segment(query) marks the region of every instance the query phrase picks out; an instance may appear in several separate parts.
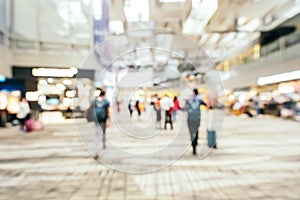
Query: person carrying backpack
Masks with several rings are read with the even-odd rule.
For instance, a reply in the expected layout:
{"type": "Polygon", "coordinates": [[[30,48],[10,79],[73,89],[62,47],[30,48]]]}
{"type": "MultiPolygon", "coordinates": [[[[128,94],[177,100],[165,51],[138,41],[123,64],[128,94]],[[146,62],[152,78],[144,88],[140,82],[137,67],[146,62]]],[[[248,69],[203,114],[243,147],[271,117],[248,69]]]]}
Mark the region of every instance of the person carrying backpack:
{"type": "Polygon", "coordinates": [[[200,106],[203,105],[207,106],[205,102],[201,101],[203,100],[199,98],[197,89],[195,89],[193,90],[194,94],[193,97],[191,99],[187,100],[187,122],[191,140],[192,145],[193,149],[193,154],[196,155],[196,149],[198,142],[198,130],[200,126],[201,116],[200,106]]]}
{"type": "Polygon", "coordinates": [[[96,148],[96,153],[94,157],[94,159],[98,159],[98,157],[100,146],[99,141],[100,133],[102,130],[102,136],[103,148],[106,148],[106,143],[105,145],[106,139],[106,127],[109,126],[110,118],[110,113],[109,111],[110,105],[109,101],[105,99],[105,91],[101,90],[99,97],[96,97],[92,104],[94,107],[95,116],[96,134],[95,144],[96,148]]]}

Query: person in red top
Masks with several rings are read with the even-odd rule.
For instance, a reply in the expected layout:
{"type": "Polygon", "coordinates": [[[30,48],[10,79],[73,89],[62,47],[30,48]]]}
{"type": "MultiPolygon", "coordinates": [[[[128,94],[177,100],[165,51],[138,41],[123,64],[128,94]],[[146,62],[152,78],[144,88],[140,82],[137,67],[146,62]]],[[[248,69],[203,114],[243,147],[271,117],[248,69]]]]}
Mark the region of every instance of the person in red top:
{"type": "Polygon", "coordinates": [[[176,120],[177,111],[181,109],[179,101],[177,97],[178,96],[175,96],[173,101],[174,105],[172,109],[173,119],[175,122],[176,120]]]}

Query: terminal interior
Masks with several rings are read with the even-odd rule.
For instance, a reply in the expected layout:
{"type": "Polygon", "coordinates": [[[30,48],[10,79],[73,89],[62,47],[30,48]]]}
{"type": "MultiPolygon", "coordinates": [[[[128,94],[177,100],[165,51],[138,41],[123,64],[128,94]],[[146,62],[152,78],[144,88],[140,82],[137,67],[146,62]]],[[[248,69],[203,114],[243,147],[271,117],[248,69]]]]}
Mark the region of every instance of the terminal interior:
{"type": "Polygon", "coordinates": [[[8,199],[84,199],[247,199],[299,199],[300,193],[294,189],[299,184],[300,100],[300,0],[94,0],[0,0],[0,150],[0,195],[8,199]],[[89,118],[89,111],[103,90],[109,103],[109,124],[106,129],[106,147],[100,135],[101,148],[98,160],[94,160],[96,136],[100,126],[89,118]],[[197,153],[193,156],[188,121],[188,103],[195,89],[199,93],[197,97],[207,105],[200,105],[201,113],[197,153]],[[29,119],[40,124],[40,129],[24,133],[18,129],[23,124],[19,118],[21,97],[25,98],[30,108],[29,119]],[[171,100],[178,99],[179,108],[170,111],[172,124],[165,123],[168,117],[160,101],[165,97],[171,100]],[[212,129],[215,133],[217,145],[212,148],[209,144],[209,133],[212,129]]]}

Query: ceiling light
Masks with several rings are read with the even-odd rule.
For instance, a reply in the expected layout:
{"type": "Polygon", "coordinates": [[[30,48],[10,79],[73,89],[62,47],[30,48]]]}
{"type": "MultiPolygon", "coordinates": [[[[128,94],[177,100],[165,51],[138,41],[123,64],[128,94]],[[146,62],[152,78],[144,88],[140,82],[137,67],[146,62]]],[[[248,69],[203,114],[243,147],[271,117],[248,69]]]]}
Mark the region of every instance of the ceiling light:
{"type": "Polygon", "coordinates": [[[101,20],[102,18],[103,12],[103,8],[102,4],[103,4],[102,0],[93,0],[93,4],[92,8],[93,6],[93,11],[94,19],[97,20],[101,20]]]}
{"type": "Polygon", "coordinates": [[[221,41],[220,44],[225,44],[231,41],[236,37],[236,33],[235,32],[231,32],[231,33],[226,34],[221,41]]]}
{"type": "Polygon", "coordinates": [[[6,81],[6,77],[4,75],[0,74],[0,82],[5,82],[6,81]]]}
{"type": "Polygon", "coordinates": [[[219,33],[215,33],[210,37],[209,42],[210,43],[215,43],[219,40],[220,36],[220,34],[219,33]]]}
{"type": "Polygon", "coordinates": [[[260,25],[260,18],[257,17],[250,20],[251,21],[246,22],[243,24],[242,24],[236,28],[240,31],[250,31],[248,32],[255,31],[260,25]]]}
{"type": "Polygon", "coordinates": [[[201,43],[199,44],[202,44],[208,39],[209,35],[210,34],[204,33],[205,34],[201,35],[201,38],[199,42],[201,43]]]}
{"type": "Polygon", "coordinates": [[[150,20],[149,1],[150,0],[125,0],[125,4],[124,9],[125,15],[128,22],[148,21],[150,20]]]}
{"type": "Polygon", "coordinates": [[[69,2],[69,7],[71,12],[76,13],[82,12],[81,5],[81,3],[77,1],[69,1],[68,4],[69,2]]]}
{"type": "Polygon", "coordinates": [[[188,18],[184,23],[183,28],[183,33],[193,35],[197,35],[201,34],[205,25],[202,21],[196,19],[192,19],[188,18]]]}
{"type": "Polygon", "coordinates": [[[185,22],[183,26],[183,33],[194,35],[198,35],[202,33],[204,28],[218,8],[218,0],[200,0],[202,1],[197,0],[193,0],[192,3],[192,9],[188,18],[185,22]]]}
{"type": "Polygon", "coordinates": [[[246,17],[239,17],[237,20],[237,24],[240,26],[245,24],[247,22],[248,18],[246,17]]]}
{"type": "Polygon", "coordinates": [[[116,21],[110,21],[109,24],[109,30],[111,34],[119,34],[124,33],[124,29],[123,22],[121,21],[114,20],[116,21]]]}

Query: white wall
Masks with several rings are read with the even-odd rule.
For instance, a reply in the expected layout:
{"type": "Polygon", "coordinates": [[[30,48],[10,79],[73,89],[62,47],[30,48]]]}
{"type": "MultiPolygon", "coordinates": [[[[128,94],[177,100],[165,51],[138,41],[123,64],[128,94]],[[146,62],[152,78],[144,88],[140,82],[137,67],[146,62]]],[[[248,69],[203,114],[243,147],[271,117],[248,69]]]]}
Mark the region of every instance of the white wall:
{"type": "Polygon", "coordinates": [[[80,67],[83,61],[85,60],[86,56],[84,55],[53,55],[45,53],[14,53],[13,55],[13,59],[11,63],[11,65],[25,66],[37,66],[58,67],[72,67],[72,66],[76,67],[80,67]]]}
{"type": "Polygon", "coordinates": [[[11,75],[10,68],[10,64],[13,56],[11,52],[7,47],[3,46],[0,45],[0,73],[8,77],[12,76],[11,75]]]}

